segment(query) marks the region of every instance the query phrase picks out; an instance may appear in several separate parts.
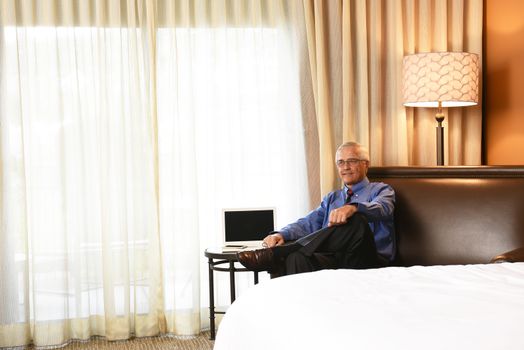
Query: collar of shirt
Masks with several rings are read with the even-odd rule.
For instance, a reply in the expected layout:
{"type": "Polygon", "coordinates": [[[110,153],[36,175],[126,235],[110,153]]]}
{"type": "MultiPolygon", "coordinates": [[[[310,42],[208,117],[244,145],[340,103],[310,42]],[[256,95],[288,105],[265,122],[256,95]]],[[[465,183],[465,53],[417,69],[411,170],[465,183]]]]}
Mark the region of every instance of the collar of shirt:
{"type": "MultiPolygon", "coordinates": [[[[368,178],[366,177],[364,177],[364,179],[357,183],[351,186],[351,189],[354,194],[358,193],[361,190],[366,187],[367,187],[370,182],[368,178]]],[[[344,184],[345,193],[348,191],[346,190],[350,188],[350,187],[344,184]]]]}

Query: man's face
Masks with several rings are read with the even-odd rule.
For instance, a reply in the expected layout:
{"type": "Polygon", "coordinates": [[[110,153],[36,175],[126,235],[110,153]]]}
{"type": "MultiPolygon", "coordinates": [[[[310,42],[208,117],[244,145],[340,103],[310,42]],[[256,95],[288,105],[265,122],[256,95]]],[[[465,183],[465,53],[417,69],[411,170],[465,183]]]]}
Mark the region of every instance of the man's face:
{"type": "Polygon", "coordinates": [[[346,185],[352,185],[357,183],[364,179],[367,173],[369,162],[364,160],[359,160],[356,147],[344,147],[337,153],[336,158],[338,172],[341,179],[346,185]]]}

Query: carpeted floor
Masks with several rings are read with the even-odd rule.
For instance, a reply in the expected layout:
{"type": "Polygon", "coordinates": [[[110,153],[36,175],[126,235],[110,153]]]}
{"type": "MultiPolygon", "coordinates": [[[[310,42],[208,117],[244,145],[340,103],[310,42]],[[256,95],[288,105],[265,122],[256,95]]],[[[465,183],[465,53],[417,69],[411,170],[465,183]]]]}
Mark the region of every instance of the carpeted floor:
{"type": "Polygon", "coordinates": [[[102,338],[95,338],[85,342],[75,341],[58,350],[147,350],[212,350],[214,342],[209,339],[209,332],[203,332],[200,336],[188,337],[161,336],[155,337],[136,338],[124,341],[108,341],[102,338]]]}

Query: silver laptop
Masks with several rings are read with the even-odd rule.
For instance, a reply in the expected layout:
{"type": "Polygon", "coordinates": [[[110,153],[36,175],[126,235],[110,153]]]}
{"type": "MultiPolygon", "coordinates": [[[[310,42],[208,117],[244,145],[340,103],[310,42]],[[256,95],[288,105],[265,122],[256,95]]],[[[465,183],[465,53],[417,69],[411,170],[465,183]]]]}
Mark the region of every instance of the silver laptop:
{"type": "Polygon", "coordinates": [[[235,209],[224,209],[222,217],[223,221],[223,228],[224,246],[225,250],[239,250],[247,248],[260,247],[264,238],[274,230],[275,216],[275,208],[239,208],[235,209]]]}

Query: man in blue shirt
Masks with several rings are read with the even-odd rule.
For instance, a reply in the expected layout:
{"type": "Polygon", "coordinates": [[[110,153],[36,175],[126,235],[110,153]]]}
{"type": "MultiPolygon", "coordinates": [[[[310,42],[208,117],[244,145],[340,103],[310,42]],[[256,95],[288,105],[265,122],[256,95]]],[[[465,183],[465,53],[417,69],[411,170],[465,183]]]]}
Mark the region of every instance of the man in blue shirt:
{"type": "Polygon", "coordinates": [[[279,270],[281,274],[290,274],[313,271],[328,268],[369,268],[385,266],[394,259],[395,253],[394,215],[395,192],[388,184],[370,182],[366,176],[369,165],[369,156],[366,148],[355,142],[345,142],[336,151],[336,164],[339,175],[344,185],[342,189],[329,193],[322,201],[319,207],[304,217],[267,236],[262,244],[267,248],[250,251],[242,251],[237,254],[239,262],[249,269],[255,271],[266,271],[274,272],[279,270]]]}

